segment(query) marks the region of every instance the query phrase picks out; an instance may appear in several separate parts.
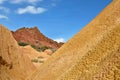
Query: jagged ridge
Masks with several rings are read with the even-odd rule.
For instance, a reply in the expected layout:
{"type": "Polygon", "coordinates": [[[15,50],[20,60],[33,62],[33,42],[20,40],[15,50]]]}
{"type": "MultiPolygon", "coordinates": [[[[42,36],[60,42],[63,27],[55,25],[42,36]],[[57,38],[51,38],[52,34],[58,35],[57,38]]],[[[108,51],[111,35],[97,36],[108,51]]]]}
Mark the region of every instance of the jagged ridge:
{"type": "Polygon", "coordinates": [[[24,28],[26,27],[19,29],[14,32],[12,30],[12,33],[14,37],[18,42],[22,42],[29,43],[29,44],[37,46],[37,47],[46,46],[56,49],[60,48],[63,43],[56,43],[58,42],[51,40],[53,39],[50,39],[41,33],[37,27],[31,28],[24,28]]]}

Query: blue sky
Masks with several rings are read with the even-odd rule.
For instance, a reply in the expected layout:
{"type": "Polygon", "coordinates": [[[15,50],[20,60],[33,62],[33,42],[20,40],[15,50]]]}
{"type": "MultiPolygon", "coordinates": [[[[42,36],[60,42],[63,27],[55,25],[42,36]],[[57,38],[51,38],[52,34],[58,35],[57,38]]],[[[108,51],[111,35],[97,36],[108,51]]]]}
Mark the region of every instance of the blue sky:
{"type": "Polygon", "coordinates": [[[2,24],[11,30],[15,30],[20,28],[23,27],[32,27],[37,26],[41,32],[47,36],[48,37],[58,41],[66,41],[72,37],[78,32],[101,12],[112,0],[0,0],[0,24],[2,24]]]}

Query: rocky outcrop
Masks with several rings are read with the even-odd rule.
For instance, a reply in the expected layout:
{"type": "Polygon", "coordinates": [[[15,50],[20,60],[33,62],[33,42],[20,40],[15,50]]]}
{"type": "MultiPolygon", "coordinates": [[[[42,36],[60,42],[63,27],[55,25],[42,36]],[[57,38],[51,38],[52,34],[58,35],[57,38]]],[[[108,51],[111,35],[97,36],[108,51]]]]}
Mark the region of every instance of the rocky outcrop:
{"type": "Polygon", "coordinates": [[[27,80],[120,80],[120,5],[120,0],[114,0],[111,4],[104,9],[96,18],[85,27],[77,34],[70,40],[64,45],[44,64],[40,67],[38,71],[37,71],[28,78],[27,80]]]}
{"type": "Polygon", "coordinates": [[[31,28],[24,28],[26,27],[19,29],[18,30],[14,32],[12,30],[12,33],[15,39],[19,42],[30,43],[28,44],[34,45],[38,47],[45,46],[50,47],[54,49],[56,49],[60,48],[63,44],[64,43],[56,43],[58,42],[51,40],[53,39],[50,39],[44,35],[39,31],[37,27],[31,28]]]}
{"type": "Polygon", "coordinates": [[[18,45],[16,41],[13,37],[10,31],[1,25],[0,26],[0,80],[25,80],[25,78],[29,75],[36,69],[35,67],[29,59],[28,56],[24,55],[23,52],[18,45]]]}

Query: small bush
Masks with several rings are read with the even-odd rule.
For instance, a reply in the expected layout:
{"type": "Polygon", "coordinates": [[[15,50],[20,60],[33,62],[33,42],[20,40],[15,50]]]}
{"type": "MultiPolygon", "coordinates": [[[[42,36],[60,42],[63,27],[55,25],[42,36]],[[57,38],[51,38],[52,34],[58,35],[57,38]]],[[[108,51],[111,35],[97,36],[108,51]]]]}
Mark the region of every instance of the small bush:
{"type": "Polygon", "coordinates": [[[30,45],[28,43],[20,42],[18,42],[18,45],[21,46],[25,46],[30,45]]]}
{"type": "Polygon", "coordinates": [[[40,52],[43,52],[47,49],[53,49],[50,47],[44,46],[40,47],[34,46],[36,45],[31,45],[31,47],[40,52]]]}
{"type": "Polygon", "coordinates": [[[38,61],[38,59],[33,59],[30,61],[37,63],[38,61]]]}
{"type": "Polygon", "coordinates": [[[34,45],[31,45],[32,48],[36,49],[39,48],[34,45]]]}
{"type": "Polygon", "coordinates": [[[50,47],[44,46],[43,45],[40,49],[41,51],[45,51],[46,49],[50,49],[50,47]]]}
{"type": "Polygon", "coordinates": [[[42,59],[45,57],[40,56],[37,58],[42,59]]]}
{"type": "Polygon", "coordinates": [[[31,45],[32,48],[40,52],[41,52],[40,48],[34,45],[31,45]]]}
{"type": "Polygon", "coordinates": [[[39,61],[39,63],[44,63],[44,61],[39,61]]]}

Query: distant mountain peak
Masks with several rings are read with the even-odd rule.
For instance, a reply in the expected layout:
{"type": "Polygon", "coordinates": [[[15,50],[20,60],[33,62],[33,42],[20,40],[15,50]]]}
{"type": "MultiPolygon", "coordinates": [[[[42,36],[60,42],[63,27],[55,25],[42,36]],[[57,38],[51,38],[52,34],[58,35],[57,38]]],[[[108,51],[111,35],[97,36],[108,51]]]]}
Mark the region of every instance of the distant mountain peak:
{"type": "Polygon", "coordinates": [[[15,31],[12,31],[12,33],[17,42],[23,42],[31,44],[29,45],[34,45],[39,47],[43,46],[47,46],[52,48],[55,49],[59,49],[57,48],[61,47],[62,44],[61,43],[57,43],[57,42],[47,37],[43,34],[41,33],[37,26],[36,26],[32,28],[28,28],[24,27],[19,29],[15,31]]]}

